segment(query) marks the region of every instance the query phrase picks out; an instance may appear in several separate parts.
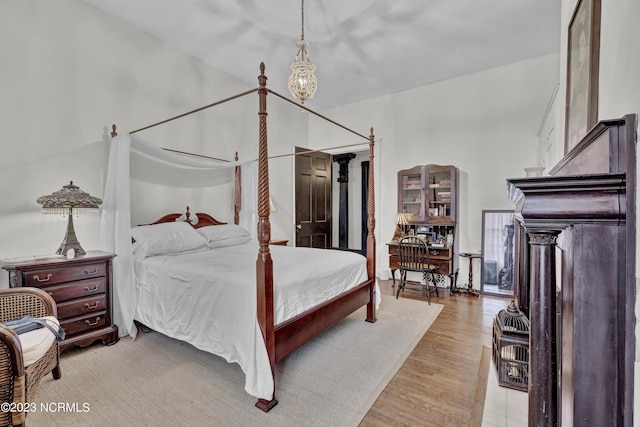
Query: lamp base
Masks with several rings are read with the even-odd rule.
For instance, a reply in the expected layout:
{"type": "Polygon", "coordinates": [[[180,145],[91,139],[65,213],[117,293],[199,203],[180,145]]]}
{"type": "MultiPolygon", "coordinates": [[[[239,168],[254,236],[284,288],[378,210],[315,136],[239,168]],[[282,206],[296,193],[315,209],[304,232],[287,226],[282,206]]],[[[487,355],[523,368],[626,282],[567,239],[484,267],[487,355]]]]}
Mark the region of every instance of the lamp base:
{"type": "Polygon", "coordinates": [[[57,249],[56,254],[62,255],[66,255],[70,249],[74,249],[75,256],[82,255],[86,254],[86,252],[77,241],[74,243],[68,243],[64,241],[63,241],[60,246],[58,250],[57,249]]]}
{"type": "Polygon", "coordinates": [[[76,236],[73,224],[73,218],[71,209],[68,216],[68,221],[67,230],[64,238],[60,246],[56,252],[56,254],[62,255],[66,255],[69,250],[73,248],[75,256],[87,254],[81,246],[76,236]]]}

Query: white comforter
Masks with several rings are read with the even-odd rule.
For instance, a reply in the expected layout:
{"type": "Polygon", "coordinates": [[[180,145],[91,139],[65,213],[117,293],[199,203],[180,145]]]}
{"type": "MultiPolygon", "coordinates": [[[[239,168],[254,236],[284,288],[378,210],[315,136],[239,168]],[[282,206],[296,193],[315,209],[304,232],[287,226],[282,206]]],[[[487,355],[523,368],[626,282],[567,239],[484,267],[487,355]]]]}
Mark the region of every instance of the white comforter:
{"type": "MultiPolygon", "coordinates": [[[[231,362],[238,363],[246,375],[245,390],[255,397],[271,400],[274,388],[268,357],[257,321],[256,308],[256,262],[258,251],[257,243],[252,241],[246,244],[174,255],[167,255],[134,259],[138,297],[135,319],[155,330],[173,338],[185,341],[202,350],[216,354],[231,362]]],[[[366,259],[358,254],[342,251],[270,246],[273,261],[276,325],[367,280],[366,259]]],[[[378,304],[380,293],[376,290],[378,304]]]]}

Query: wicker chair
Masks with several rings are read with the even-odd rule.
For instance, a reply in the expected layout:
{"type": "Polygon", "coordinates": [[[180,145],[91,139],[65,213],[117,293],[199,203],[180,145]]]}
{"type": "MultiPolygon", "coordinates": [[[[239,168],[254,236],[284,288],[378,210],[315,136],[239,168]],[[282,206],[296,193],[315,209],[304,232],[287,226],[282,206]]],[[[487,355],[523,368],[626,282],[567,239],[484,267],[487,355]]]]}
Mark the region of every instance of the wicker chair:
{"type": "MultiPolygon", "coordinates": [[[[59,379],[61,375],[59,363],[59,352],[58,341],[54,340],[51,346],[41,358],[25,368],[24,363],[22,346],[18,337],[13,330],[0,325],[0,404],[13,403],[15,409],[21,408],[25,402],[31,402],[36,394],[40,380],[51,371],[54,379],[59,379]]],[[[51,296],[41,289],[23,287],[0,290],[0,323],[28,315],[36,317],[57,316],[57,308],[55,302],[51,296]]],[[[24,426],[26,412],[0,411],[0,426],[24,426]]]]}

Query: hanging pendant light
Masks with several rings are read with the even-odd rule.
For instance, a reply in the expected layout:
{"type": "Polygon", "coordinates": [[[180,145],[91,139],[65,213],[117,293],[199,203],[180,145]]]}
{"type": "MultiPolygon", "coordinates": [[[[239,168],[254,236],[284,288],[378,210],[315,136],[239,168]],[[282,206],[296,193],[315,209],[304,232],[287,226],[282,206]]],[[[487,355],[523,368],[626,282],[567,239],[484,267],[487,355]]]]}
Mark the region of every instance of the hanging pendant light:
{"type": "Polygon", "coordinates": [[[301,39],[297,42],[298,50],[295,60],[290,67],[292,73],[288,80],[288,87],[293,97],[299,100],[302,104],[309,99],[311,99],[315,93],[317,88],[317,79],[314,74],[316,68],[314,64],[310,62],[306,48],[308,44],[304,39],[304,0],[301,0],[301,18],[302,26],[301,39]]]}

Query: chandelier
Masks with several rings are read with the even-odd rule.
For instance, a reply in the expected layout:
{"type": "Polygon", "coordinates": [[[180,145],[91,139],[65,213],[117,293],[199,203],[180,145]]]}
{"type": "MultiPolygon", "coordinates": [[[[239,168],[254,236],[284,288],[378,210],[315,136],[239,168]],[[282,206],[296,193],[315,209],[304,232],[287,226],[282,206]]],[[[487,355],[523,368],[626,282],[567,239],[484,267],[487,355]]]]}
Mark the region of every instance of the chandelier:
{"type": "Polygon", "coordinates": [[[288,80],[288,87],[293,97],[299,100],[302,104],[309,99],[311,99],[315,93],[317,88],[317,79],[314,74],[316,68],[314,64],[310,62],[308,54],[306,49],[308,44],[304,39],[304,0],[301,0],[301,18],[302,26],[301,39],[297,42],[298,51],[294,61],[290,67],[292,73],[288,80]]]}

